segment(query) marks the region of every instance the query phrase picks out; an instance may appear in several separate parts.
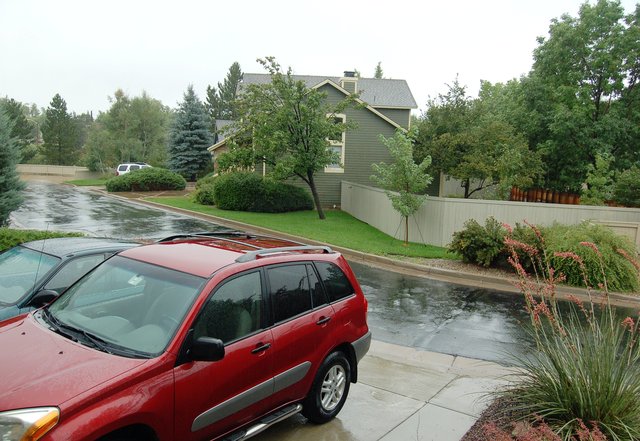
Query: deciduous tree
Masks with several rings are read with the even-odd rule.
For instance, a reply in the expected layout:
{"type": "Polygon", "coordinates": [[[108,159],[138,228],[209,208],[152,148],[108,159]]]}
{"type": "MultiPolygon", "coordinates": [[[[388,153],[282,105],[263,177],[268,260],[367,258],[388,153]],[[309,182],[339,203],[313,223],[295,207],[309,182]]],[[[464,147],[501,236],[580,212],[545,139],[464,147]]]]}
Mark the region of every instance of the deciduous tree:
{"type": "Polygon", "coordinates": [[[295,79],[290,68],[284,72],[273,57],[268,57],[259,61],[271,76],[271,82],[264,84],[249,84],[238,99],[239,118],[232,129],[236,138],[249,137],[252,141],[252,145],[243,147],[251,149],[254,161],[258,163],[266,163],[270,172],[276,179],[299,178],[308,185],[314,199],[319,218],[325,218],[320,198],[315,183],[315,174],[326,167],[339,161],[338,155],[330,150],[329,139],[335,139],[353,125],[337,122],[331,116],[344,110],[353,101],[348,97],[335,106],[331,106],[326,100],[326,95],[318,90],[308,88],[304,82],[295,79]]]}
{"type": "Polygon", "coordinates": [[[539,45],[534,52],[534,66],[525,84],[527,99],[541,124],[534,145],[543,155],[547,164],[546,185],[557,190],[579,190],[586,177],[590,165],[595,166],[598,153],[614,157],[613,166],[618,170],[626,168],[640,160],[640,154],[637,148],[640,138],[640,117],[637,87],[640,71],[640,31],[638,27],[640,5],[636,6],[635,12],[626,17],[619,1],[599,0],[595,4],[583,3],[576,18],[566,14],[551,22],[548,37],[538,39],[539,45]]]}
{"type": "Polygon", "coordinates": [[[433,179],[427,172],[432,160],[428,155],[418,165],[413,160],[413,143],[410,137],[402,130],[397,130],[393,137],[387,138],[381,135],[380,139],[388,149],[393,159],[393,163],[389,164],[383,162],[371,165],[374,173],[370,178],[383,188],[387,197],[391,200],[393,208],[404,218],[405,226],[405,245],[408,245],[409,229],[409,219],[420,207],[427,197],[422,194],[433,179]]]}
{"type": "Polygon", "coordinates": [[[474,100],[467,97],[465,87],[460,85],[456,79],[449,88],[448,92],[429,102],[427,111],[422,115],[419,125],[418,144],[415,151],[415,158],[420,161],[427,156],[432,157],[434,169],[461,181],[466,199],[478,191],[488,187],[496,187],[502,195],[513,185],[527,187],[531,185],[536,177],[542,173],[542,163],[538,155],[529,149],[526,137],[517,131],[493,105],[482,97],[474,100]]]}
{"type": "Polygon", "coordinates": [[[92,170],[102,170],[108,167],[113,167],[122,162],[145,162],[155,165],[165,165],[167,158],[167,139],[170,116],[170,110],[158,100],[152,98],[144,91],[141,96],[130,98],[120,90],[116,90],[111,107],[108,111],[99,115],[88,135],[86,163],[92,170]]]}

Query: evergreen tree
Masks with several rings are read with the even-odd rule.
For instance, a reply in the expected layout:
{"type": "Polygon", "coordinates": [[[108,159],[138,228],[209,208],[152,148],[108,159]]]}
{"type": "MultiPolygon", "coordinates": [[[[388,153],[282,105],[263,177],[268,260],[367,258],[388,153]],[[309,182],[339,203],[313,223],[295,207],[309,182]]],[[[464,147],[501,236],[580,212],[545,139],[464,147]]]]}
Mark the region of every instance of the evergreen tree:
{"type": "Polygon", "coordinates": [[[19,159],[19,150],[14,138],[11,137],[12,124],[5,112],[0,109],[0,226],[7,225],[10,213],[19,207],[22,202],[22,198],[21,191],[24,186],[20,180],[16,169],[16,165],[19,159]]]}
{"type": "Polygon", "coordinates": [[[58,93],[53,98],[49,106],[46,111],[46,120],[42,127],[42,131],[44,140],[43,153],[46,159],[47,163],[59,165],[72,165],[76,162],[79,152],[77,145],[77,129],[72,116],[67,111],[67,107],[66,103],[58,93]]]}
{"type": "Polygon", "coordinates": [[[375,79],[382,79],[383,77],[383,71],[381,66],[381,62],[377,62],[379,63],[376,66],[374,76],[375,79]]]}
{"type": "Polygon", "coordinates": [[[188,179],[194,181],[198,175],[205,173],[212,165],[212,158],[207,148],[213,144],[213,138],[208,129],[209,122],[206,110],[203,104],[199,99],[190,85],[184,95],[184,99],[176,113],[175,121],[169,136],[169,163],[170,169],[182,175],[188,179]]]}
{"type": "Polygon", "coordinates": [[[73,114],[72,116],[73,122],[76,128],[77,137],[76,138],[76,148],[81,149],[85,146],[88,136],[89,132],[94,123],[93,115],[89,111],[79,115],[73,114]]]}
{"type": "Polygon", "coordinates": [[[228,120],[235,120],[237,116],[237,112],[234,105],[236,98],[239,84],[243,75],[239,63],[234,62],[230,67],[226,77],[223,83],[218,82],[217,87],[208,85],[207,90],[206,107],[212,122],[212,127],[215,131],[215,120],[219,119],[228,120]]]}
{"type": "Polygon", "coordinates": [[[11,131],[10,135],[15,141],[23,158],[25,156],[23,152],[27,149],[28,146],[34,142],[34,128],[25,115],[28,110],[24,104],[12,99],[2,99],[0,102],[0,109],[3,109],[10,121],[13,127],[11,131]]]}
{"type": "Polygon", "coordinates": [[[236,98],[239,84],[241,81],[243,75],[239,63],[234,62],[230,67],[226,77],[222,84],[218,84],[219,94],[221,102],[220,110],[218,119],[232,120],[236,118],[237,114],[234,105],[236,98]]]}

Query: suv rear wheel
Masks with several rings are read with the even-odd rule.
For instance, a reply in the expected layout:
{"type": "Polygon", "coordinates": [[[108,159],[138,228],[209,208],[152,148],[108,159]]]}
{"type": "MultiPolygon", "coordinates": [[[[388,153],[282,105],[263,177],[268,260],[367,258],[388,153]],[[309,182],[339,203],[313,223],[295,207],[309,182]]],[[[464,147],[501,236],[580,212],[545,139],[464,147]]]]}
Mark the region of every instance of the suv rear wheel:
{"type": "Polygon", "coordinates": [[[317,373],[309,393],[303,402],[303,409],[302,414],[309,420],[314,423],[320,424],[325,423],[332,419],[339,413],[345,402],[349,391],[351,379],[351,368],[348,360],[342,352],[333,352],[324,360],[317,373]]]}

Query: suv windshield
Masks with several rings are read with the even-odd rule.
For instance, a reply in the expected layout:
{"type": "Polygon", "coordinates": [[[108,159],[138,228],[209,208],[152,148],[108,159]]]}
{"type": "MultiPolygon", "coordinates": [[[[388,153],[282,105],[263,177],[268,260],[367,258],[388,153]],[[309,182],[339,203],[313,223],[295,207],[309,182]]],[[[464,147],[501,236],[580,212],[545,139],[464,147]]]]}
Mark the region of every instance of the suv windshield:
{"type": "Polygon", "coordinates": [[[19,300],[39,282],[52,268],[56,266],[61,259],[54,256],[43,253],[20,246],[18,246],[0,254],[0,303],[6,305],[14,304],[19,300]]]}
{"type": "Polygon", "coordinates": [[[48,308],[53,320],[62,326],[99,338],[101,342],[109,346],[109,351],[123,355],[138,354],[142,356],[152,356],[160,354],[168,344],[192,304],[205,280],[199,277],[164,268],[119,256],[115,256],[104,263],[73,286],[48,308]]]}

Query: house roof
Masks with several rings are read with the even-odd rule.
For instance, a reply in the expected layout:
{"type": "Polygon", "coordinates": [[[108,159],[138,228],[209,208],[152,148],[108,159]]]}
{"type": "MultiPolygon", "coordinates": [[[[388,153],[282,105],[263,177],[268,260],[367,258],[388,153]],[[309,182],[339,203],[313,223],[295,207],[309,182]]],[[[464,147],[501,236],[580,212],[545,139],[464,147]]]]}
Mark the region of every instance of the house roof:
{"type": "Polygon", "coordinates": [[[216,119],[215,123],[216,127],[216,130],[220,130],[233,123],[235,121],[229,120],[216,119]]]}
{"type": "Polygon", "coordinates": [[[215,124],[217,136],[217,140],[216,144],[222,141],[227,137],[228,137],[228,133],[224,133],[220,131],[230,125],[235,121],[230,120],[226,120],[216,119],[215,124]]]}
{"type": "MultiPolygon", "coordinates": [[[[413,109],[417,108],[417,104],[406,81],[404,80],[389,79],[357,78],[357,89],[360,93],[360,99],[375,108],[379,107],[404,108],[409,108],[413,109]]],[[[307,87],[312,88],[325,81],[329,80],[338,85],[340,85],[342,77],[298,75],[291,75],[296,80],[304,81],[307,87]]],[[[265,84],[271,82],[271,76],[267,74],[244,73],[242,84],[265,84]]]]}

